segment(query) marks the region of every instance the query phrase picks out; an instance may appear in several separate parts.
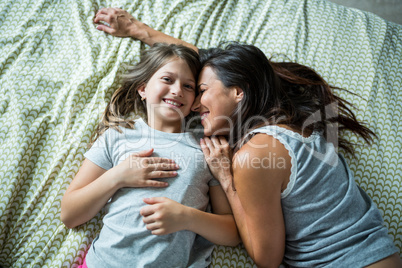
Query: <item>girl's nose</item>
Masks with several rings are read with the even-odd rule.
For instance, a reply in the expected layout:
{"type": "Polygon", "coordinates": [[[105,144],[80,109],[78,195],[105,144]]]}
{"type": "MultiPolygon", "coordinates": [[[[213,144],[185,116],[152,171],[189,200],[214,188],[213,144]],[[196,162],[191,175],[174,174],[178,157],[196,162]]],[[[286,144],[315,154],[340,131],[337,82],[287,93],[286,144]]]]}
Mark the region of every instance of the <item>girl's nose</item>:
{"type": "Polygon", "coordinates": [[[183,92],[181,86],[177,84],[174,84],[171,89],[171,93],[178,96],[183,97],[183,92]]]}
{"type": "Polygon", "coordinates": [[[198,95],[194,101],[193,106],[192,104],[191,110],[194,112],[199,112],[200,110],[200,101],[201,95],[198,95]]]}

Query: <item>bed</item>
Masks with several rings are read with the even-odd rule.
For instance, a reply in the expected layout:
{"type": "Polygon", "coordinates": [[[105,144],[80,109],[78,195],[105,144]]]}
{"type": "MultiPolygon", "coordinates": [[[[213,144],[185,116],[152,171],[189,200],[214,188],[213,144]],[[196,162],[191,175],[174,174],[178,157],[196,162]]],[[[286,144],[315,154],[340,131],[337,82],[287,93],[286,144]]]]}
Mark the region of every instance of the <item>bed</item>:
{"type": "MultiPolygon", "coordinates": [[[[203,48],[214,46],[223,41],[232,40],[256,45],[275,60],[292,60],[312,67],[333,85],[345,88],[357,94],[339,93],[356,106],[354,110],[359,118],[367,122],[379,137],[372,146],[358,145],[355,158],[347,158],[358,183],[372,198],[380,210],[390,234],[402,257],[402,133],[402,26],[384,20],[373,14],[341,6],[322,0],[225,0],[134,0],[106,1],[84,0],[53,1],[49,0],[27,1],[2,0],[0,4],[0,202],[0,267],[75,267],[80,264],[91,242],[101,227],[101,213],[86,224],[71,230],[67,229],[60,220],[60,204],[63,194],[82,163],[89,140],[112,93],[118,86],[123,63],[136,63],[139,59],[139,52],[147,47],[134,39],[112,37],[96,30],[92,20],[99,7],[121,7],[152,27],[203,48]]],[[[255,267],[241,245],[234,248],[217,246],[213,253],[211,267],[255,267]]],[[[354,142],[361,145],[361,141],[353,135],[344,134],[354,142]]]]}

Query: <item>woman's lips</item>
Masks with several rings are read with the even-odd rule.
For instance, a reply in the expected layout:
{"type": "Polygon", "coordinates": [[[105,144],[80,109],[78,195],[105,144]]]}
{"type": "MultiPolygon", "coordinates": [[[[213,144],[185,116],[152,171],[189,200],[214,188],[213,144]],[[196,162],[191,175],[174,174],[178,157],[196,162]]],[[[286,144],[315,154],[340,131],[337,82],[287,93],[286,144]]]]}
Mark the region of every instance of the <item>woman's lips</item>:
{"type": "Polygon", "coordinates": [[[201,121],[203,121],[209,114],[209,112],[204,112],[200,114],[201,116],[201,121]]]}

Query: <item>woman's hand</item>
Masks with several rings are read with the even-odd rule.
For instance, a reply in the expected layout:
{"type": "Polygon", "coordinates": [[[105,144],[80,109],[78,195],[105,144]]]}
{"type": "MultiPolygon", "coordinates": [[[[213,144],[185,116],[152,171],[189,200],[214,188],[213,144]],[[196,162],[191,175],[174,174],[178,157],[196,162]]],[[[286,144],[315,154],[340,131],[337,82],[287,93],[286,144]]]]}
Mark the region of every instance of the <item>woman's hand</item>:
{"type": "Polygon", "coordinates": [[[151,231],[155,235],[164,235],[172,233],[189,228],[188,227],[187,224],[190,218],[187,214],[191,208],[183,205],[165,197],[154,197],[152,198],[144,198],[144,202],[150,206],[143,207],[140,211],[140,215],[143,216],[143,221],[146,225],[146,228],[151,231]]]}
{"type": "Polygon", "coordinates": [[[175,177],[177,174],[176,170],[180,168],[173,160],[159,157],[149,157],[153,154],[153,149],[149,149],[141,152],[132,154],[120,164],[113,168],[116,176],[120,188],[125,187],[164,187],[168,186],[168,183],[154,180],[156,178],[166,178],[175,177]]]}
{"type": "Polygon", "coordinates": [[[130,14],[126,11],[118,8],[101,8],[97,13],[94,18],[94,23],[98,24],[97,29],[117,37],[132,37],[141,40],[146,33],[144,29],[146,25],[136,19],[130,14]],[[101,22],[106,22],[109,26],[103,23],[101,22]]]}
{"type": "Polygon", "coordinates": [[[206,160],[213,176],[220,182],[223,189],[224,189],[225,193],[229,187],[234,187],[233,182],[232,167],[231,169],[232,161],[232,151],[228,143],[224,137],[221,136],[217,137],[206,137],[200,140],[200,144],[206,160]]]}

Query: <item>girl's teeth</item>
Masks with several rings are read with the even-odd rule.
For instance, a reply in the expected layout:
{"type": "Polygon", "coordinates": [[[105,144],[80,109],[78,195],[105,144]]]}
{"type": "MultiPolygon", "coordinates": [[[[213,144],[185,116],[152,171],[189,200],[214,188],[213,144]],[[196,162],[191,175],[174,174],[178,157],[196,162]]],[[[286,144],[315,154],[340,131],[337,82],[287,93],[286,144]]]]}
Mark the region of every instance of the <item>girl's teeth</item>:
{"type": "Polygon", "coordinates": [[[165,100],[166,103],[179,107],[182,105],[173,101],[167,100],[165,100]]]}

